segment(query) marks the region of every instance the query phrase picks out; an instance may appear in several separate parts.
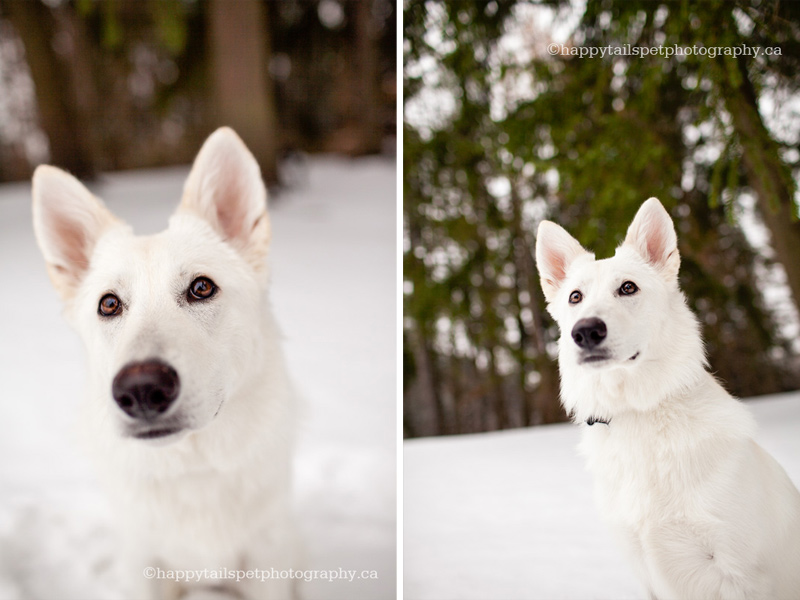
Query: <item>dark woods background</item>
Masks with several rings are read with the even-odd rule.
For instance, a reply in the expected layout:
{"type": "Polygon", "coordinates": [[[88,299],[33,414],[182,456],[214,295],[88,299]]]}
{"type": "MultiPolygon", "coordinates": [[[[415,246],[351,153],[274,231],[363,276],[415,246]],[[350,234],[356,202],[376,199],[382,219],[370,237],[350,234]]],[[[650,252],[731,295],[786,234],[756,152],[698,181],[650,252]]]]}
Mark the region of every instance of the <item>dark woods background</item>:
{"type": "Polygon", "coordinates": [[[278,2],[251,0],[0,0],[0,181],[27,179],[38,162],[51,162],[87,179],[102,171],[190,162],[205,137],[218,125],[232,125],[255,154],[269,183],[278,183],[280,159],[299,150],[334,152],[355,156],[394,150],[396,86],[396,18],[394,1],[285,0],[278,2]]]}
{"type": "Polygon", "coordinates": [[[800,387],[797,310],[800,305],[800,226],[797,203],[800,61],[800,3],[767,0],[748,2],[591,2],[570,22],[575,7],[555,0],[538,4],[515,2],[412,2],[404,4],[404,432],[408,437],[482,431],[554,422],[566,419],[558,402],[557,328],[546,312],[532,254],[536,227],[542,218],[556,220],[601,258],[612,255],[638,207],[649,196],[659,196],[676,221],[682,257],[681,284],[702,324],[712,370],[732,393],[745,397],[800,387]],[[778,46],[780,56],[707,58],[703,56],[575,58],[549,55],[547,48],[559,26],[569,29],[561,40],[569,46],[778,46]]]}

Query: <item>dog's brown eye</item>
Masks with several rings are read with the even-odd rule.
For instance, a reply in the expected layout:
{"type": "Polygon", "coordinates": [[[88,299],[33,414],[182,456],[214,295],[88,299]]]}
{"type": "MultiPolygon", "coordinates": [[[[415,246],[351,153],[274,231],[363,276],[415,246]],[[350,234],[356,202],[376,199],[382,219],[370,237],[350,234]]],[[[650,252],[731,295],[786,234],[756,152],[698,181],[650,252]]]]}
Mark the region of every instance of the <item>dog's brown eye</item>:
{"type": "Polygon", "coordinates": [[[98,312],[101,316],[108,317],[118,315],[122,309],[122,305],[118,297],[114,294],[108,293],[101,298],[98,308],[98,312]]]}
{"type": "Polygon", "coordinates": [[[217,289],[217,287],[212,280],[206,277],[197,277],[191,284],[188,289],[187,298],[190,302],[205,300],[213,296],[217,289]]]}
{"type": "Polygon", "coordinates": [[[621,295],[631,295],[637,292],[638,288],[635,283],[629,281],[625,281],[622,285],[619,290],[621,295]]]}
{"type": "Polygon", "coordinates": [[[583,296],[581,292],[576,290],[571,293],[569,297],[569,303],[572,304],[577,304],[581,302],[583,297],[583,296]]]}

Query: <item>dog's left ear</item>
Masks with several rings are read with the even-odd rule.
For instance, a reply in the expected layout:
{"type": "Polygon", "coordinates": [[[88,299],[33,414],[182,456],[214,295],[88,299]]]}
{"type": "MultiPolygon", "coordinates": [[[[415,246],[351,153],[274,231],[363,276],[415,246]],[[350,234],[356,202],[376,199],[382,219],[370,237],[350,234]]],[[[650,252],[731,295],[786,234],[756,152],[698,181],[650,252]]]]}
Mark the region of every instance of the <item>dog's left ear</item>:
{"type": "Polygon", "coordinates": [[[187,212],[199,216],[205,220],[258,271],[263,270],[270,237],[270,231],[266,200],[266,191],[258,163],[237,134],[231,128],[221,127],[211,134],[202,147],[195,160],[185,185],[182,200],[176,213],[187,212]]]}
{"type": "Polygon", "coordinates": [[[677,246],[677,238],[672,220],[663,206],[657,198],[653,197],[643,203],[628,229],[624,244],[632,247],[652,266],[660,272],[669,280],[673,280],[677,278],[680,262],[680,257],[677,246]]]}

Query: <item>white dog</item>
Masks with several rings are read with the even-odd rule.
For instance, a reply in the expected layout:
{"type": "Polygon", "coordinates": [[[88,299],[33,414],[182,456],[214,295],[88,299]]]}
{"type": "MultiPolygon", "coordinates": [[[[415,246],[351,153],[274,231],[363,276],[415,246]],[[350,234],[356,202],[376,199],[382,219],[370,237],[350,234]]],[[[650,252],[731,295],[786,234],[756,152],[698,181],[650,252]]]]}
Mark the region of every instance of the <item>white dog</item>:
{"type": "Polygon", "coordinates": [[[53,284],[66,305],[65,315],[84,340],[89,360],[89,396],[83,421],[85,435],[111,492],[123,529],[132,580],[131,598],[291,598],[292,582],[275,574],[293,566],[294,538],[289,502],[295,403],[279,345],[279,334],[268,307],[266,262],[270,238],[265,189],[256,161],[232,129],[221,128],[209,137],[194,162],[180,205],[162,234],[137,237],[74,177],[52,166],[39,166],[33,177],[34,229],[53,284]],[[189,583],[174,581],[190,577],[175,570],[195,571],[189,583]],[[232,574],[254,570],[250,577],[232,574]]]}
{"type": "Polygon", "coordinates": [[[642,205],[614,257],[598,261],[561,227],[545,220],[539,227],[535,254],[548,309],[560,326],[559,359],[562,403],[583,429],[582,448],[593,472],[599,509],[620,536],[652,598],[668,600],[800,599],[800,494],[779,464],[752,440],[756,424],[744,406],[730,396],[707,371],[699,326],[678,286],[679,255],[672,221],[658,200],[652,197],[642,205]]]}

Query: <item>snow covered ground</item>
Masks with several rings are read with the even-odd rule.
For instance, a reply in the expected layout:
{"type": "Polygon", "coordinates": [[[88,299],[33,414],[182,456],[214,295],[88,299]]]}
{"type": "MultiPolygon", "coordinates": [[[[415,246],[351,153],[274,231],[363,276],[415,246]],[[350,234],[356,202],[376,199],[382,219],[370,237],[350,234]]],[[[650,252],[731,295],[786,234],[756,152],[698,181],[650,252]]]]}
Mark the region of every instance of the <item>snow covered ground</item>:
{"type": "MultiPolygon", "coordinates": [[[[299,515],[306,539],[306,568],[376,570],[379,578],[351,583],[316,581],[302,585],[306,599],[379,600],[395,597],[396,425],[396,353],[395,164],[382,158],[353,161],[327,158],[311,160],[306,183],[271,199],[273,231],[272,264],[272,295],[275,313],[283,329],[289,366],[307,405],[296,461],[296,494],[299,515]]],[[[69,436],[85,379],[83,351],[76,334],[62,321],[60,304],[47,279],[31,228],[29,185],[0,185],[0,352],[1,406],[0,431],[0,600],[111,600],[119,597],[114,574],[115,541],[109,509],[86,462],[69,436]]],[[[187,168],[108,175],[94,190],[119,215],[131,222],[138,233],[161,231],[179,199],[187,168]]]]}
{"type": "MultiPolygon", "coordinates": [[[[591,478],[576,450],[579,434],[577,426],[564,424],[494,433],[406,441],[404,447],[404,594],[408,600],[616,600],[643,599],[646,595],[632,574],[593,505],[591,478]]],[[[757,441],[781,463],[795,483],[800,487],[800,392],[756,399],[747,403],[758,420],[760,431],[757,441]]]]}

